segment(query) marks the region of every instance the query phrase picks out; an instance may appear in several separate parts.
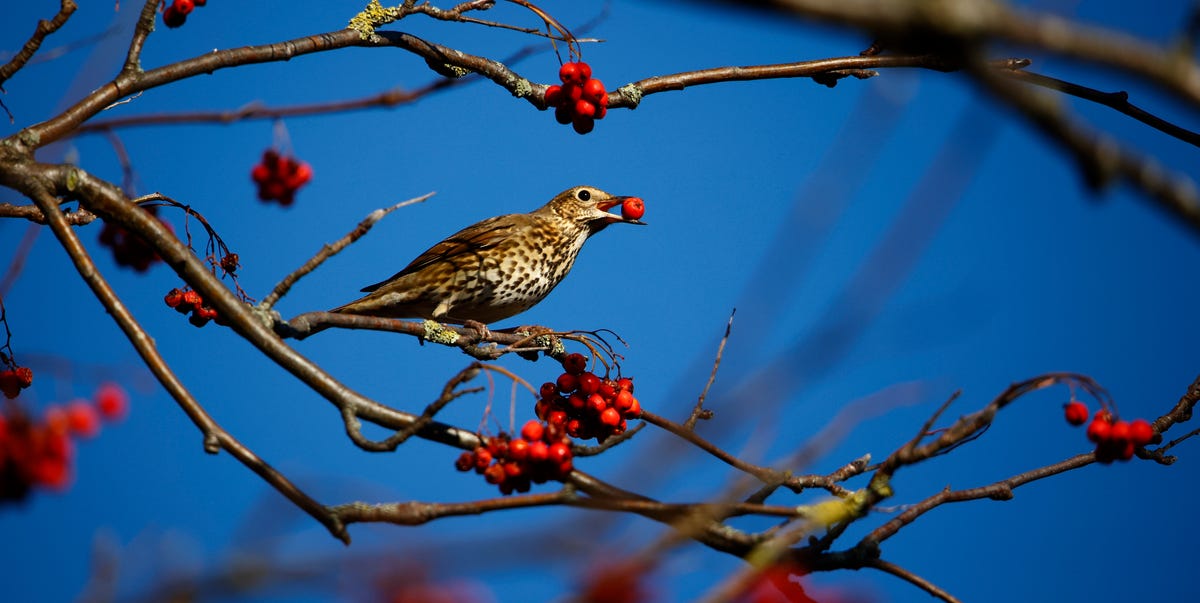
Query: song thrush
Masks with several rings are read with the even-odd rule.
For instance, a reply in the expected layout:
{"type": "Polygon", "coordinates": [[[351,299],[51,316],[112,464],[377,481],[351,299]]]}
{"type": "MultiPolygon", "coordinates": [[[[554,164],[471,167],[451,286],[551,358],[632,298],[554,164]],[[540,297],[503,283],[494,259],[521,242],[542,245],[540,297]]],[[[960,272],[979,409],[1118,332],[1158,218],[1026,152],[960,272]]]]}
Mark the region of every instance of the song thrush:
{"type": "Polygon", "coordinates": [[[513,316],[530,308],[546,297],[567,276],[587,238],[616,222],[645,224],[635,219],[627,219],[606,211],[630,198],[610,194],[590,186],[577,186],[560,193],[542,207],[529,213],[504,215],[483,220],[452,235],[423,253],[392,277],[363,289],[368,295],[332,310],[334,312],[395,318],[423,318],[459,324],[492,323],[513,316]]]}

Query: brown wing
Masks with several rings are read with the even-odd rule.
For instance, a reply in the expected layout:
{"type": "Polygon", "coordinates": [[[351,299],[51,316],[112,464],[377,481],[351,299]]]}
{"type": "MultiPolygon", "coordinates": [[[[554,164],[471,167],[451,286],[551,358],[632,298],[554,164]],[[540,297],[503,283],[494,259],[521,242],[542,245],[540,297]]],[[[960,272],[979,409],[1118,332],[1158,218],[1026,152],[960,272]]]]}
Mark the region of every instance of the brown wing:
{"type": "Polygon", "coordinates": [[[509,236],[517,224],[512,216],[506,215],[487,219],[466,228],[452,235],[421,254],[402,270],[385,280],[362,289],[361,292],[372,292],[386,284],[437,262],[450,261],[476,253],[481,250],[493,247],[509,236]]]}

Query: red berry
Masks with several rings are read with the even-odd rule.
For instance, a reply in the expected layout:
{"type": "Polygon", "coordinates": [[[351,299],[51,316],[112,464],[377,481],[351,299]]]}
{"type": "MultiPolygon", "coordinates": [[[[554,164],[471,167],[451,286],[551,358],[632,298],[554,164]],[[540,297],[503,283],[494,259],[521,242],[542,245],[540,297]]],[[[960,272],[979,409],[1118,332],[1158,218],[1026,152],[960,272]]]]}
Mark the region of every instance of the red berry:
{"type": "Polygon", "coordinates": [[[96,406],[102,418],[109,421],[122,419],[128,413],[128,395],[120,385],[113,383],[104,383],[99,388],[94,396],[96,406]]]}
{"type": "Polygon", "coordinates": [[[1136,446],[1143,447],[1148,444],[1153,440],[1155,434],[1152,426],[1144,419],[1139,418],[1130,423],[1130,441],[1136,446]]]}
{"type": "Polygon", "coordinates": [[[475,462],[475,466],[478,471],[485,468],[490,464],[493,459],[491,452],[486,447],[480,446],[473,451],[475,462]]]}
{"type": "Polygon", "coordinates": [[[566,412],[562,410],[554,410],[549,413],[546,420],[549,426],[556,426],[560,428],[566,424],[568,419],[566,412]]]}
{"type": "Polygon", "coordinates": [[[558,394],[557,384],[552,382],[546,382],[539,388],[539,397],[543,400],[549,401],[554,399],[558,394]]]}
{"type": "Polygon", "coordinates": [[[71,433],[87,438],[93,437],[100,432],[100,418],[95,406],[85,400],[75,400],[67,405],[65,410],[68,428],[71,433]]]}
{"type": "Polygon", "coordinates": [[[622,419],[619,411],[614,408],[606,408],[600,415],[600,422],[611,427],[615,427],[619,425],[622,419]]]}
{"type": "Polygon", "coordinates": [[[194,4],[193,0],[174,0],[173,7],[180,13],[185,16],[191,13],[194,9],[194,4]]]}
{"type": "Polygon", "coordinates": [[[579,382],[577,375],[568,372],[560,375],[557,380],[557,388],[559,392],[566,394],[574,391],[578,388],[579,382]]]}
{"type": "Polygon", "coordinates": [[[491,484],[499,484],[505,481],[506,475],[503,465],[495,464],[485,469],[483,473],[486,481],[491,484]]]}
{"type": "Polygon", "coordinates": [[[180,305],[183,297],[183,293],[179,288],[174,288],[168,292],[164,298],[165,303],[168,307],[175,308],[180,305]]]}
{"type": "Polygon", "coordinates": [[[272,175],[270,169],[264,164],[260,163],[255,165],[252,169],[251,175],[252,179],[255,183],[262,184],[270,180],[272,175]]]}
{"type": "Polygon", "coordinates": [[[174,4],[165,10],[162,15],[164,24],[170,28],[176,28],[182,26],[186,21],[186,15],[180,12],[174,4]]]}
{"type": "Polygon", "coordinates": [[[596,112],[593,119],[599,120],[604,118],[607,114],[607,107],[604,105],[597,105],[596,112]]]}
{"type": "Polygon", "coordinates": [[[572,122],[573,128],[577,133],[583,135],[591,132],[594,128],[594,118],[581,116],[576,116],[572,122]]]}
{"type": "Polygon", "coordinates": [[[569,107],[564,104],[557,107],[555,111],[555,118],[557,122],[564,125],[572,122],[573,116],[569,107]]]}
{"type": "Polygon", "coordinates": [[[645,212],[644,201],[637,197],[628,197],[623,201],[621,211],[623,218],[629,220],[639,220],[643,217],[645,212]]]}
{"type": "Polygon", "coordinates": [[[591,394],[586,400],[586,405],[589,411],[591,411],[594,415],[599,416],[609,406],[607,401],[601,396],[597,394],[591,394]]]}
{"type": "Polygon", "coordinates": [[[587,358],[581,354],[577,353],[571,353],[566,356],[562,362],[564,370],[573,375],[580,375],[587,369],[587,358]]]}
{"type": "Polygon", "coordinates": [[[464,452],[455,460],[455,468],[460,471],[465,472],[471,470],[475,465],[475,459],[471,452],[464,452]]]}
{"type": "Polygon", "coordinates": [[[589,372],[585,372],[578,376],[578,388],[581,393],[589,395],[592,394],[597,393],[601,385],[601,379],[593,373],[589,372]]]}
{"type": "Polygon", "coordinates": [[[590,79],[592,75],[592,70],[589,64],[581,61],[576,63],[579,74],[580,84],[590,79]]]}
{"type": "Polygon", "coordinates": [[[14,369],[18,385],[22,388],[27,388],[31,386],[33,377],[32,371],[30,368],[21,366],[14,369]]]}
{"type": "Polygon", "coordinates": [[[639,401],[635,397],[629,409],[623,413],[625,417],[632,418],[636,418],[640,416],[642,411],[639,401]]]}
{"type": "Polygon", "coordinates": [[[1076,401],[1072,401],[1064,405],[1064,411],[1066,420],[1070,425],[1077,426],[1084,424],[1087,420],[1089,415],[1089,410],[1082,402],[1076,401]]]}
{"type": "Polygon", "coordinates": [[[522,427],[521,434],[524,439],[531,442],[541,441],[545,432],[545,427],[539,422],[535,420],[530,420],[522,427]]]}
{"type": "Polygon", "coordinates": [[[576,123],[581,118],[585,118],[594,119],[596,112],[596,106],[591,102],[584,99],[580,99],[575,102],[574,109],[575,118],[576,123]]]}
{"type": "Polygon", "coordinates": [[[182,301],[178,308],[187,308],[181,311],[189,311],[201,307],[203,304],[203,300],[199,293],[193,290],[190,290],[183,293],[182,301]]]}
{"type": "Polygon", "coordinates": [[[529,454],[530,442],[525,439],[515,439],[509,443],[508,450],[508,458],[513,461],[523,461],[527,459],[529,454]]]}
{"type": "Polygon", "coordinates": [[[14,370],[8,369],[0,372],[0,391],[9,399],[16,398],[21,390],[14,370]]]}
{"type": "Polygon", "coordinates": [[[570,437],[585,439],[582,434],[583,428],[584,430],[583,424],[579,419],[570,419],[566,425],[566,432],[570,437]]]}
{"type": "Polygon", "coordinates": [[[545,103],[548,107],[552,106],[555,107],[559,106],[564,97],[562,87],[557,85],[548,86],[544,94],[544,99],[545,103]]]}
{"type": "Polygon", "coordinates": [[[199,328],[205,326],[211,319],[207,317],[203,316],[198,312],[190,315],[188,318],[189,323],[199,328]]]}
{"type": "Polygon", "coordinates": [[[580,394],[576,393],[571,395],[567,400],[567,404],[571,409],[580,410],[586,406],[586,398],[580,394]]]}
{"type": "Polygon", "coordinates": [[[560,465],[562,463],[571,459],[572,455],[571,451],[568,445],[562,442],[558,442],[549,446],[548,453],[548,457],[549,461],[556,465],[560,465]]]}
{"type": "Polygon", "coordinates": [[[558,465],[556,469],[556,476],[560,479],[564,479],[573,469],[573,465],[572,461],[569,457],[568,459],[558,465]]]}
{"type": "Polygon", "coordinates": [[[580,85],[572,83],[563,87],[563,105],[573,109],[575,102],[582,99],[583,91],[580,85]]]}
{"type": "Polygon", "coordinates": [[[513,463],[504,463],[500,465],[503,469],[505,473],[505,479],[515,478],[521,476],[524,472],[523,464],[517,463],[513,463]]]}
{"type": "Polygon", "coordinates": [[[1111,424],[1108,440],[1112,442],[1116,445],[1122,446],[1126,443],[1130,441],[1130,427],[1128,423],[1122,420],[1119,420],[1111,424]]]}
{"type": "Polygon", "coordinates": [[[558,79],[562,79],[564,84],[569,84],[577,79],[580,79],[580,67],[574,62],[564,62],[563,66],[558,68],[558,79]]]}
{"type": "Polygon", "coordinates": [[[529,447],[528,459],[532,462],[538,463],[546,461],[549,456],[549,447],[544,441],[539,440],[531,443],[529,447]]]}
{"type": "Polygon", "coordinates": [[[588,79],[583,83],[582,90],[582,94],[583,98],[588,100],[593,103],[599,105],[602,97],[606,97],[607,93],[603,84],[599,79],[588,79]]]}
{"type": "Polygon", "coordinates": [[[616,383],[619,390],[622,390],[632,392],[634,388],[633,381],[629,378],[623,377],[618,379],[616,383]]]}
{"type": "Polygon", "coordinates": [[[60,434],[66,434],[69,430],[69,420],[63,408],[57,405],[50,405],[45,408],[43,418],[46,427],[51,433],[60,434]]]}
{"type": "Polygon", "coordinates": [[[309,182],[312,178],[313,172],[311,166],[306,162],[293,163],[294,169],[285,180],[285,183],[289,189],[298,189],[309,182]]]}
{"type": "Polygon", "coordinates": [[[1088,426],[1086,433],[1089,440],[1098,444],[1108,441],[1111,430],[1111,423],[1107,420],[1106,415],[1102,416],[1099,412],[1088,426]]]}
{"type": "Polygon", "coordinates": [[[632,408],[634,400],[633,394],[626,390],[621,390],[617,394],[613,403],[614,408],[621,412],[625,412],[632,408]]]}

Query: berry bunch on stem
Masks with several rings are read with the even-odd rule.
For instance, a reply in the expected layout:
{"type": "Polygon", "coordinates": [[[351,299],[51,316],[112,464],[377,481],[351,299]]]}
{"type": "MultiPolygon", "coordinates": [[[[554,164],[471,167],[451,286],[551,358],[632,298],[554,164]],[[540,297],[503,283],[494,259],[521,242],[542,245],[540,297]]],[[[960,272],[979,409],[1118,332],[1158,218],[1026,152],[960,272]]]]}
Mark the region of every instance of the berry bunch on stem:
{"type": "Polygon", "coordinates": [[[174,287],[165,295],[164,300],[167,306],[174,309],[182,314],[191,314],[188,319],[190,323],[197,327],[203,327],[211,320],[215,320],[219,324],[225,324],[217,310],[207,305],[199,293],[191,289],[183,290],[174,287]]]}
{"type": "Polygon", "coordinates": [[[483,475],[487,482],[498,486],[502,494],[507,495],[516,492],[528,492],[532,483],[543,483],[547,481],[564,479],[573,469],[573,455],[568,440],[560,427],[545,424],[531,419],[522,428],[516,438],[503,433],[487,439],[486,445],[478,447],[474,451],[462,453],[455,463],[457,469],[464,472],[472,470],[483,475]]]}
{"type": "Polygon", "coordinates": [[[567,354],[563,361],[564,372],[553,382],[547,382],[541,386],[535,409],[536,416],[551,425],[562,429],[571,437],[585,440],[594,438],[602,444],[608,437],[624,433],[627,428],[627,419],[636,418],[642,413],[640,404],[633,394],[633,381],[627,377],[614,380],[601,377],[587,370],[588,360],[580,353],[567,354]]]}
{"type": "Polygon", "coordinates": [[[586,134],[594,129],[594,121],[606,117],[608,101],[607,91],[601,81],[592,77],[592,69],[586,62],[566,62],[560,67],[559,75],[562,85],[551,85],[546,89],[544,98],[547,107],[554,107],[556,120],[562,124],[571,124],[578,134],[586,134]]]}
{"type": "Polygon", "coordinates": [[[263,201],[276,201],[285,208],[294,202],[296,192],[312,179],[313,173],[311,166],[306,162],[301,161],[290,155],[282,155],[274,149],[268,149],[263,153],[260,163],[253,167],[251,177],[258,187],[258,198],[263,201]]]}
{"type": "Polygon", "coordinates": [[[27,367],[17,366],[13,366],[0,372],[0,390],[6,398],[11,399],[16,398],[22,389],[26,389],[32,384],[33,376],[32,370],[27,367]]]}
{"type": "Polygon", "coordinates": [[[99,434],[102,420],[112,421],[124,417],[128,407],[128,396],[118,384],[106,383],[101,386],[92,400],[79,398],[64,405],[49,405],[43,411],[41,417],[36,419],[19,404],[13,401],[0,409],[0,503],[24,500],[35,486],[61,491],[70,485],[75,450],[73,438],[91,438],[99,434]]]}
{"type": "MultiPolygon", "coordinates": [[[[1096,412],[1086,430],[1086,434],[1089,440],[1096,445],[1095,454],[1097,462],[1109,464],[1117,460],[1128,461],[1134,456],[1136,448],[1143,447],[1152,442],[1157,435],[1148,421],[1139,418],[1129,422],[1116,418],[1109,409],[1103,408],[1096,412]]],[[[1086,405],[1079,401],[1073,400],[1064,405],[1064,415],[1067,422],[1075,427],[1087,423],[1090,412],[1086,405]]]]}
{"type": "MultiPolygon", "coordinates": [[[[144,272],[161,259],[153,249],[142,239],[118,225],[106,221],[99,235],[99,242],[104,246],[113,250],[114,259],[119,266],[125,266],[133,268],[136,272],[144,272]]],[[[157,216],[157,206],[144,206],[143,209],[157,218],[168,231],[174,232],[173,226],[168,222],[157,216]]]]}

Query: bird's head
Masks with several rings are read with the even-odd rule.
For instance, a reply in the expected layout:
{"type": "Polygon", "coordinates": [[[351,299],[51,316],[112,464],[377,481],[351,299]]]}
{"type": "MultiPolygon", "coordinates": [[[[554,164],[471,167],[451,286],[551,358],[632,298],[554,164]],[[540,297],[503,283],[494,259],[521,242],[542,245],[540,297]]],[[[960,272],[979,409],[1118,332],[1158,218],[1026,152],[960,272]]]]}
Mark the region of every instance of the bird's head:
{"type": "Polygon", "coordinates": [[[614,223],[646,224],[637,219],[628,218],[609,212],[612,208],[620,206],[631,197],[613,195],[591,186],[576,186],[560,193],[544,206],[534,212],[554,215],[585,227],[593,234],[614,223]]]}

